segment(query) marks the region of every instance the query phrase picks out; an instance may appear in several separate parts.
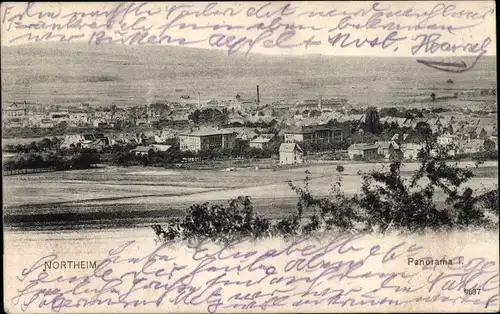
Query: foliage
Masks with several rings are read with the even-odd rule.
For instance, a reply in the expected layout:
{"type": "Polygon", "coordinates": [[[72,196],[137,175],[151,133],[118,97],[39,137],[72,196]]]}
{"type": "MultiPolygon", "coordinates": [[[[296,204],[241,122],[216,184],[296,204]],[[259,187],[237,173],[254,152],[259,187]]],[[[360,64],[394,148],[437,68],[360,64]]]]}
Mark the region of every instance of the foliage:
{"type": "Polygon", "coordinates": [[[52,153],[44,154],[37,152],[32,152],[26,155],[26,158],[22,157],[4,162],[4,169],[8,171],[26,169],[45,169],[49,168],[55,170],[82,169],[86,169],[100,163],[101,157],[95,150],[85,149],[77,153],[68,154],[68,152],[63,150],[59,153],[52,153]]]}
{"type": "Polygon", "coordinates": [[[177,237],[184,239],[188,239],[201,237],[216,240],[230,241],[238,237],[250,237],[259,238],[265,236],[270,230],[270,223],[267,219],[255,214],[249,197],[238,197],[237,199],[231,200],[227,206],[216,205],[207,203],[192,205],[182,219],[176,219],[170,222],[167,226],[167,230],[162,233],[161,228],[154,227],[165,239],[173,239],[177,237]]]}
{"type": "Polygon", "coordinates": [[[483,142],[484,150],[488,152],[492,152],[496,150],[496,145],[494,141],[490,139],[485,139],[484,144],[483,142]]]}
{"type": "Polygon", "coordinates": [[[382,129],[380,121],[379,114],[376,108],[369,108],[367,113],[366,114],[365,125],[364,130],[373,134],[378,134],[380,133],[382,129]]]}
{"type": "Polygon", "coordinates": [[[449,147],[439,146],[432,137],[428,137],[418,157],[419,169],[410,177],[405,177],[402,172],[403,164],[397,160],[393,160],[386,171],[375,170],[364,174],[360,195],[348,197],[343,193],[341,176],[334,184],[328,197],[315,197],[310,190],[310,172],[306,170],[303,188],[289,181],[289,185],[298,196],[296,212],[273,222],[254,214],[250,199],[246,197],[240,197],[225,207],[208,203],[191,206],[184,218],[171,221],[167,226],[166,232],[159,224],[153,227],[158,235],[165,239],[203,237],[224,241],[240,236],[262,237],[271,236],[291,236],[329,230],[383,232],[393,229],[402,232],[420,232],[430,229],[437,230],[492,225],[488,215],[499,216],[499,198],[498,188],[480,193],[470,188],[461,189],[463,185],[474,176],[470,168],[461,168],[450,162],[449,147]],[[445,204],[439,204],[435,198],[437,190],[444,192],[446,199],[445,204]]]}
{"type": "Polygon", "coordinates": [[[216,124],[223,123],[227,118],[227,112],[222,112],[216,109],[210,108],[206,108],[208,109],[197,109],[188,116],[189,120],[190,120],[197,124],[212,123],[218,123],[216,124]]]}

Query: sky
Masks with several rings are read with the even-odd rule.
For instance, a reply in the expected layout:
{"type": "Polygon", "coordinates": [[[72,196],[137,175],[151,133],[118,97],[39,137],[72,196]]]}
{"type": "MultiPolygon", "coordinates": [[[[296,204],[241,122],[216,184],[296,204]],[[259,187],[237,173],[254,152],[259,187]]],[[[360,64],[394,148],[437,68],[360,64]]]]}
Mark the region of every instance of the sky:
{"type": "Polygon", "coordinates": [[[488,1],[436,2],[432,1],[418,2],[280,2],[251,2],[229,3],[203,2],[183,3],[179,2],[131,3],[108,2],[100,3],[1,3],[1,46],[10,46],[49,41],[79,41],[91,44],[103,44],[111,42],[137,45],[133,34],[141,34],[143,44],[174,45],[181,43],[188,47],[225,50],[229,53],[248,53],[294,55],[312,54],[350,56],[401,57],[453,57],[467,55],[496,55],[496,39],[495,2],[488,1]]]}

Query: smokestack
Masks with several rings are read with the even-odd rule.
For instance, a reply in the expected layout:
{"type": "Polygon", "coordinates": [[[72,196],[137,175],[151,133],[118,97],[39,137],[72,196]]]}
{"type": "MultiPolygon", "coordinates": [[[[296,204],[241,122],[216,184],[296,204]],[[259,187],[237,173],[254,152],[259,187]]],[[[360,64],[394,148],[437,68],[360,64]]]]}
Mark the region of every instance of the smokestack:
{"type": "Polygon", "coordinates": [[[259,90],[259,86],[258,84],[256,88],[257,90],[257,103],[260,104],[260,95],[259,90]]]}
{"type": "Polygon", "coordinates": [[[318,102],[318,109],[321,110],[322,110],[322,97],[320,94],[318,102]]]}

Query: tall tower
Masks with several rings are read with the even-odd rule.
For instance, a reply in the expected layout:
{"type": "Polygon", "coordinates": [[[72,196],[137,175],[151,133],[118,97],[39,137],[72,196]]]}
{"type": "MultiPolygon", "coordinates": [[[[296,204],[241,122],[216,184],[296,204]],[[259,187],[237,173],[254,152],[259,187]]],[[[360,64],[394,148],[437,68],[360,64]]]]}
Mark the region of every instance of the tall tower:
{"type": "Polygon", "coordinates": [[[260,104],[260,97],[259,86],[258,84],[256,88],[257,94],[257,103],[260,104]]]}
{"type": "Polygon", "coordinates": [[[321,110],[322,110],[322,97],[320,94],[318,102],[318,109],[321,110]]]}

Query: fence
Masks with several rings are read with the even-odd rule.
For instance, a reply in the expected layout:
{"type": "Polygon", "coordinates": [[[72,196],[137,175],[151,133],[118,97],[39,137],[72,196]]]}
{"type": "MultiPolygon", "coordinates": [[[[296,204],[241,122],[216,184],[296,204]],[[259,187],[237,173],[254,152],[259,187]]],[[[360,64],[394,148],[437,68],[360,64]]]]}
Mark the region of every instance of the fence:
{"type": "MultiPolygon", "coordinates": [[[[61,171],[78,170],[82,170],[78,168],[59,169],[53,168],[32,168],[30,169],[15,169],[3,170],[3,174],[4,176],[8,176],[26,174],[38,173],[51,172],[61,171]]],[[[100,166],[96,165],[91,165],[90,168],[85,168],[83,169],[88,169],[97,168],[100,166]]]]}
{"type": "Polygon", "coordinates": [[[3,170],[3,175],[6,176],[35,173],[50,172],[57,171],[53,168],[34,168],[32,169],[17,169],[3,170]]]}

